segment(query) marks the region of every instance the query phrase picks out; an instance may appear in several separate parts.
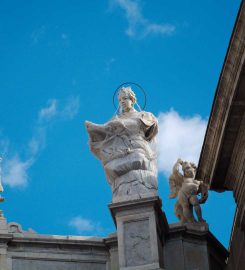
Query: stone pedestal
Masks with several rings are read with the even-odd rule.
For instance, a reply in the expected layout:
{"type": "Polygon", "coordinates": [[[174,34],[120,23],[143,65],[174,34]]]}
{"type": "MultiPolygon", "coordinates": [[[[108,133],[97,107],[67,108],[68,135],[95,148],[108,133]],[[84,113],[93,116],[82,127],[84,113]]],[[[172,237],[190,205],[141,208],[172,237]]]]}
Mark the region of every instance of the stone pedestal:
{"type": "Polygon", "coordinates": [[[166,270],[192,270],[196,269],[201,270],[223,270],[226,264],[226,260],[228,256],[228,251],[224,247],[215,237],[208,229],[208,224],[204,223],[192,223],[183,225],[179,223],[169,225],[169,230],[164,247],[164,252],[165,266],[166,270]]]}
{"type": "Polygon", "coordinates": [[[165,239],[165,233],[167,233],[168,229],[166,218],[161,209],[161,201],[158,196],[153,197],[124,202],[113,203],[109,205],[114,221],[117,227],[119,264],[120,270],[158,270],[163,269],[164,262],[163,261],[163,246],[165,239]]]}
{"type": "Polygon", "coordinates": [[[5,219],[2,214],[0,217],[0,270],[10,270],[11,268],[9,259],[7,255],[7,251],[8,245],[7,246],[8,241],[12,238],[10,234],[8,234],[8,227],[6,219],[5,219]]]}

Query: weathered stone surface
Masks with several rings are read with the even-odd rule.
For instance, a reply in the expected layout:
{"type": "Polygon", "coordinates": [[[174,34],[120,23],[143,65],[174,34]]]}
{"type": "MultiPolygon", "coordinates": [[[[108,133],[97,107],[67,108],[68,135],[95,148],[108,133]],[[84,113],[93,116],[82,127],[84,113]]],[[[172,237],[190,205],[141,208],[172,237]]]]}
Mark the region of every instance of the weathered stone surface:
{"type": "Polygon", "coordinates": [[[1,215],[0,218],[0,270],[10,270],[9,266],[7,250],[8,250],[8,241],[12,238],[11,235],[8,234],[8,227],[6,219],[1,215]]]}
{"type": "Polygon", "coordinates": [[[233,195],[236,203],[237,203],[236,214],[232,228],[229,247],[230,253],[228,260],[227,270],[237,270],[244,269],[245,261],[245,166],[245,103],[245,9],[245,1],[243,0],[241,4],[222,69],[213,102],[212,109],[199,162],[197,176],[209,183],[211,189],[219,192],[229,190],[233,191],[233,195]]]}
{"type": "Polygon", "coordinates": [[[165,266],[164,264],[166,270],[188,270],[192,269],[205,270],[219,270],[224,269],[226,260],[228,255],[227,251],[213,235],[209,231],[207,223],[198,223],[181,225],[180,223],[176,223],[171,225],[166,240],[164,247],[164,258],[165,266]]]}
{"type": "Polygon", "coordinates": [[[118,247],[117,234],[115,233],[108,235],[108,238],[105,239],[105,243],[109,250],[110,257],[108,262],[107,265],[107,270],[119,270],[119,262],[118,251],[118,247]]]}
{"type": "Polygon", "coordinates": [[[196,219],[193,214],[193,207],[197,217],[198,222],[202,222],[206,221],[202,217],[202,213],[201,209],[200,204],[205,202],[208,197],[208,190],[209,186],[201,181],[195,179],[196,170],[196,166],[194,163],[178,159],[176,163],[174,164],[173,168],[172,173],[169,178],[170,192],[169,198],[178,198],[175,207],[175,214],[182,224],[187,223],[192,223],[196,222],[196,219]],[[201,193],[201,198],[196,197],[201,193]],[[180,167],[182,168],[182,172],[180,171],[180,167]]]}
{"type": "Polygon", "coordinates": [[[241,181],[234,181],[242,178],[244,170],[244,137],[245,127],[244,123],[245,113],[245,28],[245,2],[241,0],[241,5],[233,31],[226,57],[222,69],[214,98],[212,109],[199,161],[197,177],[209,183],[212,190],[221,191],[234,189],[233,185],[241,181]]]}
{"type": "MultiPolygon", "coordinates": [[[[109,253],[109,249],[103,238],[71,236],[60,236],[44,235],[22,232],[19,233],[16,232],[12,233],[5,235],[6,240],[5,249],[7,270],[58,270],[66,269],[71,270],[82,269],[91,270],[96,270],[100,269],[105,270],[119,270],[117,269],[109,268],[110,257],[109,253]]],[[[1,268],[3,265],[2,259],[0,262],[0,270],[5,270],[5,268],[1,268]]],[[[4,240],[0,235],[0,242],[4,240]]],[[[1,254],[1,245],[0,247],[0,256],[1,254]]]]}
{"type": "Polygon", "coordinates": [[[158,197],[152,197],[150,198],[144,198],[133,201],[114,203],[110,204],[111,212],[117,227],[118,243],[118,250],[120,270],[147,269],[161,269],[163,265],[163,253],[164,233],[166,233],[168,229],[165,216],[161,210],[161,202],[158,197]]]}
{"type": "Polygon", "coordinates": [[[56,261],[50,261],[32,260],[28,260],[14,259],[12,264],[13,270],[47,270],[45,269],[52,270],[106,270],[106,265],[101,263],[102,264],[96,263],[88,263],[90,262],[85,263],[77,262],[72,262],[66,261],[68,262],[56,261]]]}
{"type": "Polygon", "coordinates": [[[129,222],[125,222],[124,227],[125,254],[126,266],[138,266],[148,264],[152,263],[151,262],[152,254],[151,254],[150,231],[150,227],[149,220],[148,218],[144,220],[140,220],[129,222]]]}
{"type": "Polygon", "coordinates": [[[2,216],[0,216],[0,234],[4,234],[8,233],[8,227],[6,219],[2,216]]]}
{"type": "Polygon", "coordinates": [[[113,202],[140,198],[146,194],[157,195],[157,181],[156,154],[150,144],[157,133],[157,120],[151,113],[142,111],[135,111],[134,106],[136,98],[134,93],[131,88],[122,88],[118,95],[121,112],[106,123],[102,125],[95,124],[87,121],[86,126],[89,136],[90,149],[94,154],[102,163],[108,181],[112,189],[113,197],[113,202]]]}
{"type": "Polygon", "coordinates": [[[17,232],[16,227],[13,233],[0,234],[0,270],[84,270],[158,270],[184,270],[197,269],[220,270],[224,268],[225,262],[228,255],[227,251],[209,231],[206,223],[198,223],[182,225],[179,223],[168,226],[164,215],[161,210],[161,201],[156,197],[154,198],[145,198],[140,200],[116,203],[110,205],[113,216],[117,222],[117,233],[111,234],[106,239],[95,237],[42,235],[35,233],[30,233],[26,232],[21,229],[17,232]],[[209,268],[206,267],[208,262],[209,268]],[[119,267],[119,260],[121,264],[119,267]]]}

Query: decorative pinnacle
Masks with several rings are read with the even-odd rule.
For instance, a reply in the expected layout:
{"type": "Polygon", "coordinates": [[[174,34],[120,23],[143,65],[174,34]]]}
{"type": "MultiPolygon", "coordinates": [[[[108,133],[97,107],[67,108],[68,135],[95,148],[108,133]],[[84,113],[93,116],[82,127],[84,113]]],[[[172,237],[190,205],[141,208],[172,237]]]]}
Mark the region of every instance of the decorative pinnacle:
{"type": "MultiPolygon", "coordinates": [[[[2,184],[2,165],[1,164],[3,159],[0,155],[0,192],[3,192],[4,190],[2,184]]],[[[0,196],[0,202],[3,202],[4,200],[4,198],[0,196]]],[[[1,215],[1,210],[0,212],[0,217],[1,215]]]]}
{"type": "Polygon", "coordinates": [[[0,155],[0,185],[2,182],[2,164],[1,164],[3,159],[0,155]]]}

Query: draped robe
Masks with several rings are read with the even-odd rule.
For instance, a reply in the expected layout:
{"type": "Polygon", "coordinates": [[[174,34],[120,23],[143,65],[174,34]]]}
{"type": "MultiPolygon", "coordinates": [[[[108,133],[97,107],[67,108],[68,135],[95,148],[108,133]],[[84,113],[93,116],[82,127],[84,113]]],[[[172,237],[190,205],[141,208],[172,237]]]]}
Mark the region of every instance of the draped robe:
{"type": "Polygon", "coordinates": [[[107,179],[112,188],[113,196],[113,202],[118,201],[131,199],[135,199],[143,197],[156,195],[157,191],[157,179],[156,154],[152,147],[152,141],[158,132],[157,120],[152,113],[142,111],[140,112],[134,110],[132,111],[118,115],[106,123],[102,125],[87,122],[87,129],[89,136],[89,144],[91,150],[97,158],[101,161],[104,168],[107,179]]]}

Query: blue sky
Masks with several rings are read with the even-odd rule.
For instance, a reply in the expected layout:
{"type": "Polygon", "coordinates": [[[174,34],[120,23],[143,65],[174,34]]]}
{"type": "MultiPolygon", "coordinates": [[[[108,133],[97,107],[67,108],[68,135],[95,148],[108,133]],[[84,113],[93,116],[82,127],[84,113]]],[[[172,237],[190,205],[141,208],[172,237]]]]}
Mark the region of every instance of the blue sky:
{"type": "MultiPolygon", "coordinates": [[[[84,126],[85,119],[101,124],[111,118],[115,111],[112,101],[113,92],[119,84],[128,80],[141,84],[147,92],[147,109],[159,117],[160,132],[158,137],[159,159],[159,194],[163,201],[163,208],[170,223],[177,221],[173,214],[174,201],[168,199],[169,188],[167,179],[173,162],[179,157],[192,159],[197,162],[216,87],[240,3],[238,0],[196,1],[169,1],[165,0],[145,1],[122,0],[98,1],[46,1],[20,1],[2,0],[0,12],[0,87],[1,91],[0,152],[4,159],[2,164],[5,202],[1,206],[8,221],[16,221],[26,229],[30,227],[39,233],[71,235],[75,234],[104,236],[115,230],[107,205],[111,202],[111,193],[101,165],[89,151],[87,135],[84,126]]],[[[231,193],[212,193],[202,212],[211,230],[222,243],[227,246],[235,207],[231,193]]],[[[138,92],[140,104],[143,99],[138,92]]]]}

